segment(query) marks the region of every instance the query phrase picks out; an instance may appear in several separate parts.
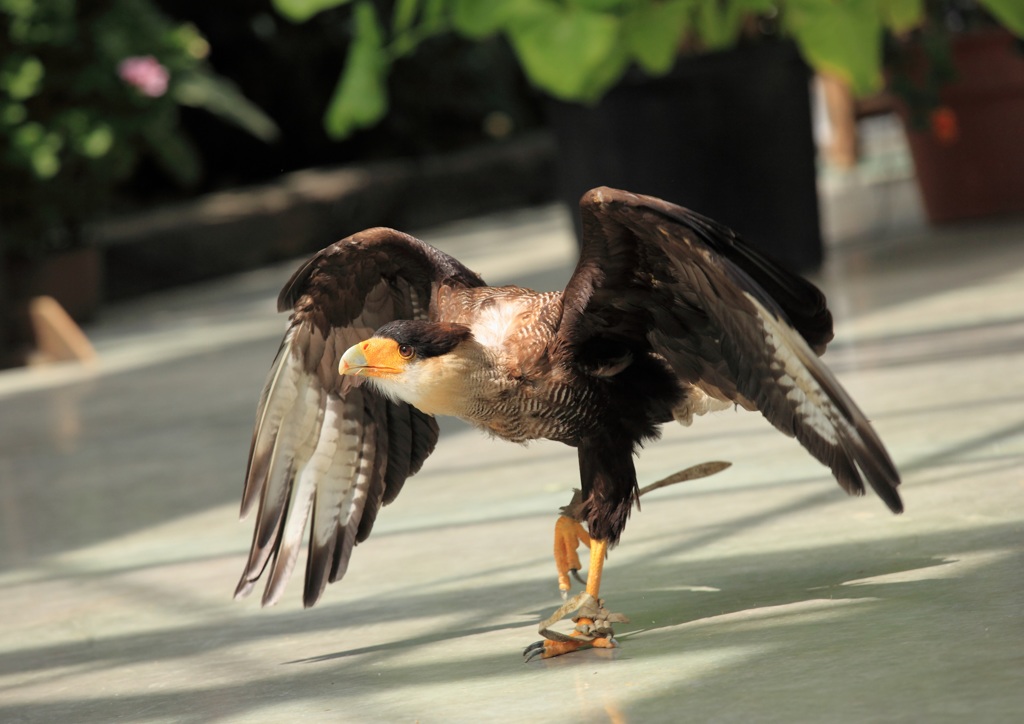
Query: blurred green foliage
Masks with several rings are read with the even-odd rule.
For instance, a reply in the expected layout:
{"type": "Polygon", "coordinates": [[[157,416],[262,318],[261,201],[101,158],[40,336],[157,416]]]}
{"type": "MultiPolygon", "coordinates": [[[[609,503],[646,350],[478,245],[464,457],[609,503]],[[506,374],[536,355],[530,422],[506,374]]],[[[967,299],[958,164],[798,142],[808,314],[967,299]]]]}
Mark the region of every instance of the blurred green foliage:
{"type": "Polygon", "coordinates": [[[901,98],[905,105],[910,126],[916,130],[925,130],[932,126],[933,112],[941,107],[944,88],[959,79],[953,49],[956,37],[967,33],[988,30],[1001,25],[1018,36],[1024,36],[1024,0],[925,0],[925,18],[914,33],[891,44],[888,61],[889,75],[888,84],[891,91],[901,98]]]}
{"type": "MultiPolygon", "coordinates": [[[[633,65],[654,76],[668,72],[681,52],[727,49],[765,24],[793,38],[811,67],[841,77],[860,95],[879,90],[883,83],[883,40],[887,32],[904,33],[922,22],[926,0],[272,0],[280,13],[293,22],[304,22],[324,10],[351,5],[354,31],[341,77],[324,120],[329,134],[339,139],[379,122],[388,111],[387,77],[396,60],[412,54],[425,39],[447,32],[476,40],[502,34],[508,39],[526,76],[538,88],[562,101],[595,102],[633,65]]],[[[1016,34],[1024,34],[1024,0],[977,0],[1016,34]]]]}
{"type": "Polygon", "coordinates": [[[558,99],[583,102],[594,102],[615,84],[632,64],[653,76],[669,72],[681,50],[700,52],[730,47],[764,22],[793,36],[807,60],[817,68],[840,74],[860,93],[876,89],[881,85],[882,38],[885,30],[905,31],[922,17],[922,0],[583,0],[359,0],[273,0],[281,15],[299,23],[326,9],[352,4],[354,34],[342,75],[326,116],[328,132],[339,138],[378,122],[388,110],[386,78],[396,59],[411,54],[424,39],[447,31],[476,40],[502,33],[509,40],[527,77],[535,86],[558,99]]]}
{"type": "Polygon", "coordinates": [[[209,45],[193,25],[171,22],[147,0],[0,0],[0,232],[5,250],[32,252],[79,243],[82,224],[104,210],[117,186],[128,178],[143,157],[151,157],[165,173],[184,186],[195,183],[200,173],[200,158],[178,124],[180,106],[201,107],[269,142],[278,133],[274,122],[246,99],[234,85],[213,73],[206,61],[209,45]],[[133,74],[124,63],[135,64],[133,74]]]}

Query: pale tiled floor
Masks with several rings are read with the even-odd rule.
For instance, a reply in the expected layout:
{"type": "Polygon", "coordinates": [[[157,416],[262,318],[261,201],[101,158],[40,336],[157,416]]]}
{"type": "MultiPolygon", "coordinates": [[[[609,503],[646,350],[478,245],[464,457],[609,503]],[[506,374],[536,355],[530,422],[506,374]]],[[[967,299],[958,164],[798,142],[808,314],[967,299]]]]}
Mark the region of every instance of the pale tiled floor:
{"type": "MultiPolygon", "coordinates": [[[[102,357],[96,370],[66,368],[0,374],[0,722],[413,721],[1017,721],[1024,699],[1024,221],[873,238],[836,249],[820,278],[837,316],[837,340],[826,358],[874,421],[904,475],[907,514],[894,518],[876,498],[848,499],[812,459],[754,414],[728,412],[667,433],[639,459],[642,483],[711,458],[734,461],[725,474],[651,494],[609,560],[603,593],[634,622],[620,627],[621,649],[523,664],[519,652],[558,603],[549,546],[554,515],[577,480],[575,453],[557,444],[507,445],[449,423],[436,453],[379,519],[373,537],[357,550],[347,576],[313,610],[302,611],[297,584],[273,610],[230,600],[249,543],[250,523],[238,524],[236,510],[256,399],[284,324],[272,303],[292,264],[110,308],[89,331],[102,357]]],[[[553,289],[571,270],[573,250],[565,217],[556,210],[532,210],[436,230],[428,236],[496,282],[523,281],[553,289]]]]}

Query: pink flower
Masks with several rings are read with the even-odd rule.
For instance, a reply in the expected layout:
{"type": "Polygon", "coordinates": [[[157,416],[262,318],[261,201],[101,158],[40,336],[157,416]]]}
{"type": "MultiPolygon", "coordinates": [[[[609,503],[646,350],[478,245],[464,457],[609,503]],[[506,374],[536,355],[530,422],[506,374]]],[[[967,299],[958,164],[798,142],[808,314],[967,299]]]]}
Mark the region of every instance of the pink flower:
{"type": "Polygon", "coordinates": [[[134,87],[143,95],[154,98],[164,95],[167,91],[170,75],[168,70],[152,55],[134,56],[125,58],[118,64],[117,71],[119,77],[126,83],[134,87]]]}

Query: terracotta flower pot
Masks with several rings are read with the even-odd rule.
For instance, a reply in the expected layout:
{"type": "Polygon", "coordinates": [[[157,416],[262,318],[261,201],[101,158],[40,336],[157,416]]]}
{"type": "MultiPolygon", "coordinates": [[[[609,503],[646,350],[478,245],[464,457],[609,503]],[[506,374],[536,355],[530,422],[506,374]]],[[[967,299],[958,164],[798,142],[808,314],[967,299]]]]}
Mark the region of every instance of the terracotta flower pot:
{"type": "Polygon", "coordinates": [[[905,125],[926,212],[932,222],[937,223],[1001,213],[1024,212],[1024,55],[1015,45],[1016,39],[1006,31],[995,29],[957,36],[951,46],[957,78],[941,90],[941,106],[932,113],[928,129],[915,129],[905,125]]]}

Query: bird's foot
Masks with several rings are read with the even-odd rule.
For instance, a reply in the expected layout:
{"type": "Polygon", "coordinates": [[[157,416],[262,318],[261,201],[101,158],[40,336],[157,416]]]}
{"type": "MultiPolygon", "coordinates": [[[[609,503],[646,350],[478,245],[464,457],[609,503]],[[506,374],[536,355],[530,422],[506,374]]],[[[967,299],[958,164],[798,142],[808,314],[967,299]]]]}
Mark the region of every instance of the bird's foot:
{"type": "Polygon", "coordinates": [[[612,637],[598,637],[591,640],[574,639],[563,641],[541,640],[534,642],[523,651],[524,664],[536,658],[546,659],[589,648],[617,648],[618,642],[612,637]]]}
{"type": "Polygon", "coordinates": [[[614,637],[612,623],[628,623],[629,619],[623,614],[610,612],[605,608],[601,599],[596,599],[588,593],[584,591],[570,599],[549,618],[540,624],[538,631],[545,639],[533,643],[524,650],[523,654],[527,662],[536,657],[549,658],[588,648],[616,648],[618,644],[614,637]],[[572,619],[576,625],[573,631],[567,635],[551,629],[554,624],[571,613],[575,613],[572,619]]]}
{"type": "Polygon", "coordinates": [[[580,542],[590,547],[591,539],[588,533],[580,521],[563,513],[556,521],[554,537],[554,555],[558,577],[559,589],[563,600],[567,599],[571,584],[569,577],[570,573],[580,584],[586,584],[579,574],[581,564],[577,551],[580,542]]]}

